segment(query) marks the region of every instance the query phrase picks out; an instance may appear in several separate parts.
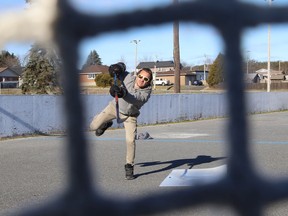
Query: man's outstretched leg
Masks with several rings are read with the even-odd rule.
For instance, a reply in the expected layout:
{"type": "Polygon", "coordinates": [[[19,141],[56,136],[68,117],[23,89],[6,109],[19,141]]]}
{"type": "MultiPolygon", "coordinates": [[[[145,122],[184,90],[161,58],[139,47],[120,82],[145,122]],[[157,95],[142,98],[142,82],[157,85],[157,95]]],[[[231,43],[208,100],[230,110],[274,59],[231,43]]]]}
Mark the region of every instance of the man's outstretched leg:
{"type": "Polygon", "coordinates": [[[107,129],[113,125],[113,122],[111,121],[110,121],[103,123],[97,130],[96,128],[95,135],[97,136],[101,136],[107,129]]]}
{"type": "Polygon", "coordinates": [[[90,124],[90,128],[91,130],[95,130],[95,135],[97,136],[101,136],[108,128],[112,126],[113,122],[111,121],[116,118],[116,110],[114,106],[110,103],[109,103],[107,107],[101,112],[99,114],[95,116],[90,124]]]}

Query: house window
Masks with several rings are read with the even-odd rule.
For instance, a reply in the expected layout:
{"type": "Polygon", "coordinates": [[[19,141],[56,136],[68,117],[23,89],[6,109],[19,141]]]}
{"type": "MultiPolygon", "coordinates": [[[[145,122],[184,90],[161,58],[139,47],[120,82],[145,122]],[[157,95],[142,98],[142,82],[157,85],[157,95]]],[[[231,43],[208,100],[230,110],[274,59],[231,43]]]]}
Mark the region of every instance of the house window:
{"type": "Polygon", "coordinates": [[[89,79],[93,79],[94,80],[96,76],[96,74],[88,74],[87,77],[89,79]]]}

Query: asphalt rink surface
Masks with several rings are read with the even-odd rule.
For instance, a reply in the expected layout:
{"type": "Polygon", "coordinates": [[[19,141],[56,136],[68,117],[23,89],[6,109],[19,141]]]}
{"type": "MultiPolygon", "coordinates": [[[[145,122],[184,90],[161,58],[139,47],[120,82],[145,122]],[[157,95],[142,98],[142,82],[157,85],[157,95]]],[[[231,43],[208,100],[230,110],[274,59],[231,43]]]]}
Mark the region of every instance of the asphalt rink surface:
{"type": "MultiPolygon", "coordinates": [[[[148,132],[153,139],[145,140],[137,140],[135,168],[136,180],[125,180],[124,169],[126,151],[125,140],[125,132],[123,128],[107,130],[101,137],[96,137],[92,131],[85,134],[89,145],[89,156],[95,187],[106,197],[125,199],[129,200],[141,196],[150,195],[157,192],[163,192],[172,190],[176,187],[158,187],[173,169],[192,169],[211,168],[226,164],[229,157],[228,151],[229,145],[226,139],[227,118],[205,120],[148,126],[142,126],[138,128],[138,133],[148,132]]],[[[59,135],[43,136],[8,139],[0,140],[0,215],[8,215],[25,207],[36,207],[62,194],[65,189],[67,180],[66,153],[66,137],[59,135]]],[[[271,113],[252,115],[248,117],[249,121],[249,129],[250,155],[259,174],[265,178],[277,179],[288,176],[288,165],[287,161],[288,151],[288,112],[275,112],[271,113]]],[[[228,207],[209,205],[203,205],[196,207],[172,211],[156,215],[238,215],[228,207]]],[[[267,207],[263,215],[288,215],[287,200],[267,207]]]]}

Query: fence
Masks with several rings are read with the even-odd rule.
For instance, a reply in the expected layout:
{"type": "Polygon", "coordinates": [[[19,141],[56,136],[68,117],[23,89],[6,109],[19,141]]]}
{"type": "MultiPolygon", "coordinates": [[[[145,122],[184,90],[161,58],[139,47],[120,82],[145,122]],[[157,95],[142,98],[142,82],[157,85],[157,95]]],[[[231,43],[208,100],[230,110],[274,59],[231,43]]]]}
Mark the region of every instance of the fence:
{"type": "Polygon", "coordinates": [[[288,182],[284,180],[277,183],[263,179],[254,171],[251,156],[248,152],[249,144],[247,137],[247,120],[245,116],[247,110],[246,97],[244,93],[244,83],[238,81],[244,79],[242,69],[241,42],[241,34],[244,29],[265,23],[281,23],[288,22],[288,7],[260,7],[234,0],[202,0],[185,2],[178,5],[168,6],[142,11],[134,11],[121,14],[102,16],[82,14],[71,8],[68,0],[54,1],[43,0],[32,8],[28,13],[13,13],[1,17],[1,30],[0,45],[10,40],[25,40],[36,39],[44,42],[55,41],[63,58],[65,82],[64,84],[65,92],[64,104],[67,111],[66,125],[68,134],[67,141],[69,157],[67,162],[69,167],[69,180],[66,194],[40,209],[32,210],[21,215],[139,215],[150,215],[175,209],[190,207],[208,203],[228,205],[234,208],[240,215],[253,216],[261,215],[265,206],[274,202],[288,198],[288,182]],[[192,21],[211,25],[218,29],[223,39],[225,47],[226,61],[225,71],[233,71],[233,73],[225,73],[225,78],[227,82],[227,95],[229,119],[227,137],[230,144],[229,149],[228,173],[223,179],[216,183],[183,190],[174,190],[164,194],[159,193],[127,201],[123,200],[108,200],[99,195],[92,184],[90,177],[91,173],[88,163],[87,153],[88,149],[83,132],[83,109],[79,92],[77,63],[79,43],[85,38],[107,32],[125,30],[129,28],[160,24],[175,21],[173,20],[192,21]],[[26,26],[20,29],[19,26],[26,26]]]}
{"type": "MultiPolygon", "coordinates": [[[[1,123],[0,138],[5,137],[29,134],[39,134],[66,133],[66,128],[63,122],[64,118],[62,113],[63,109],[63,97],[54,95],[0,95],[0,101],[6,101],[0,104],[0,115],[1,123]]],[[[138,118],[138,125],[143,125],[174,122],[193,120],[223,117],[227,116],[227,102],[225,93],[197,93],[195,94],[160,94],[152,95],[150,99],[141,110],[141,114],[138,118]]],[[[288,110],[288,92],[251,92],[247,94],[248,105],[247,112],[251,114],[284,110],[288,110]]],[[[108,103],[112,98],[108,95],[82,95],[82,100],[85,108],[84,125],[85,130],[88,130],[88,127],[95,114],[100,112],[108,103]]],[[[116,123],[111,127],[120,127],[116,123]]]]}
{"type": "MultiPolygon", "coordinates": [[[[266,90],[267,88],[267,83],[246,83],[245,86],[246,89],[249,90],[266,90]]],[[[277,91],[278,90],[287,90],[288,88],[288,82],[272,82],[270,86],[271,90],[277,91]]]]}

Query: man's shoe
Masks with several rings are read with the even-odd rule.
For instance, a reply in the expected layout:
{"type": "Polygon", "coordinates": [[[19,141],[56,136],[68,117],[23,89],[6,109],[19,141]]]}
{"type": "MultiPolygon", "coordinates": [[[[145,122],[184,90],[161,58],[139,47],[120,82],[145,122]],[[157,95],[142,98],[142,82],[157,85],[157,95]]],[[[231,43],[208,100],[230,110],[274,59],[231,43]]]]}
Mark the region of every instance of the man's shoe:
{"type": "Polygon", "coordinates": [[[135,179],[134,172],[134,166],[130,164],[125,164],[125,179],[127,180],[131,180],[135,179]]]}
{"type": "Polygon", "coordinates": [[[101,136],[107,129],[113,125],[113,122],[111,121],[109,121],[104,123],[95,131],[95,135],[97,136],[101,136]]]}

